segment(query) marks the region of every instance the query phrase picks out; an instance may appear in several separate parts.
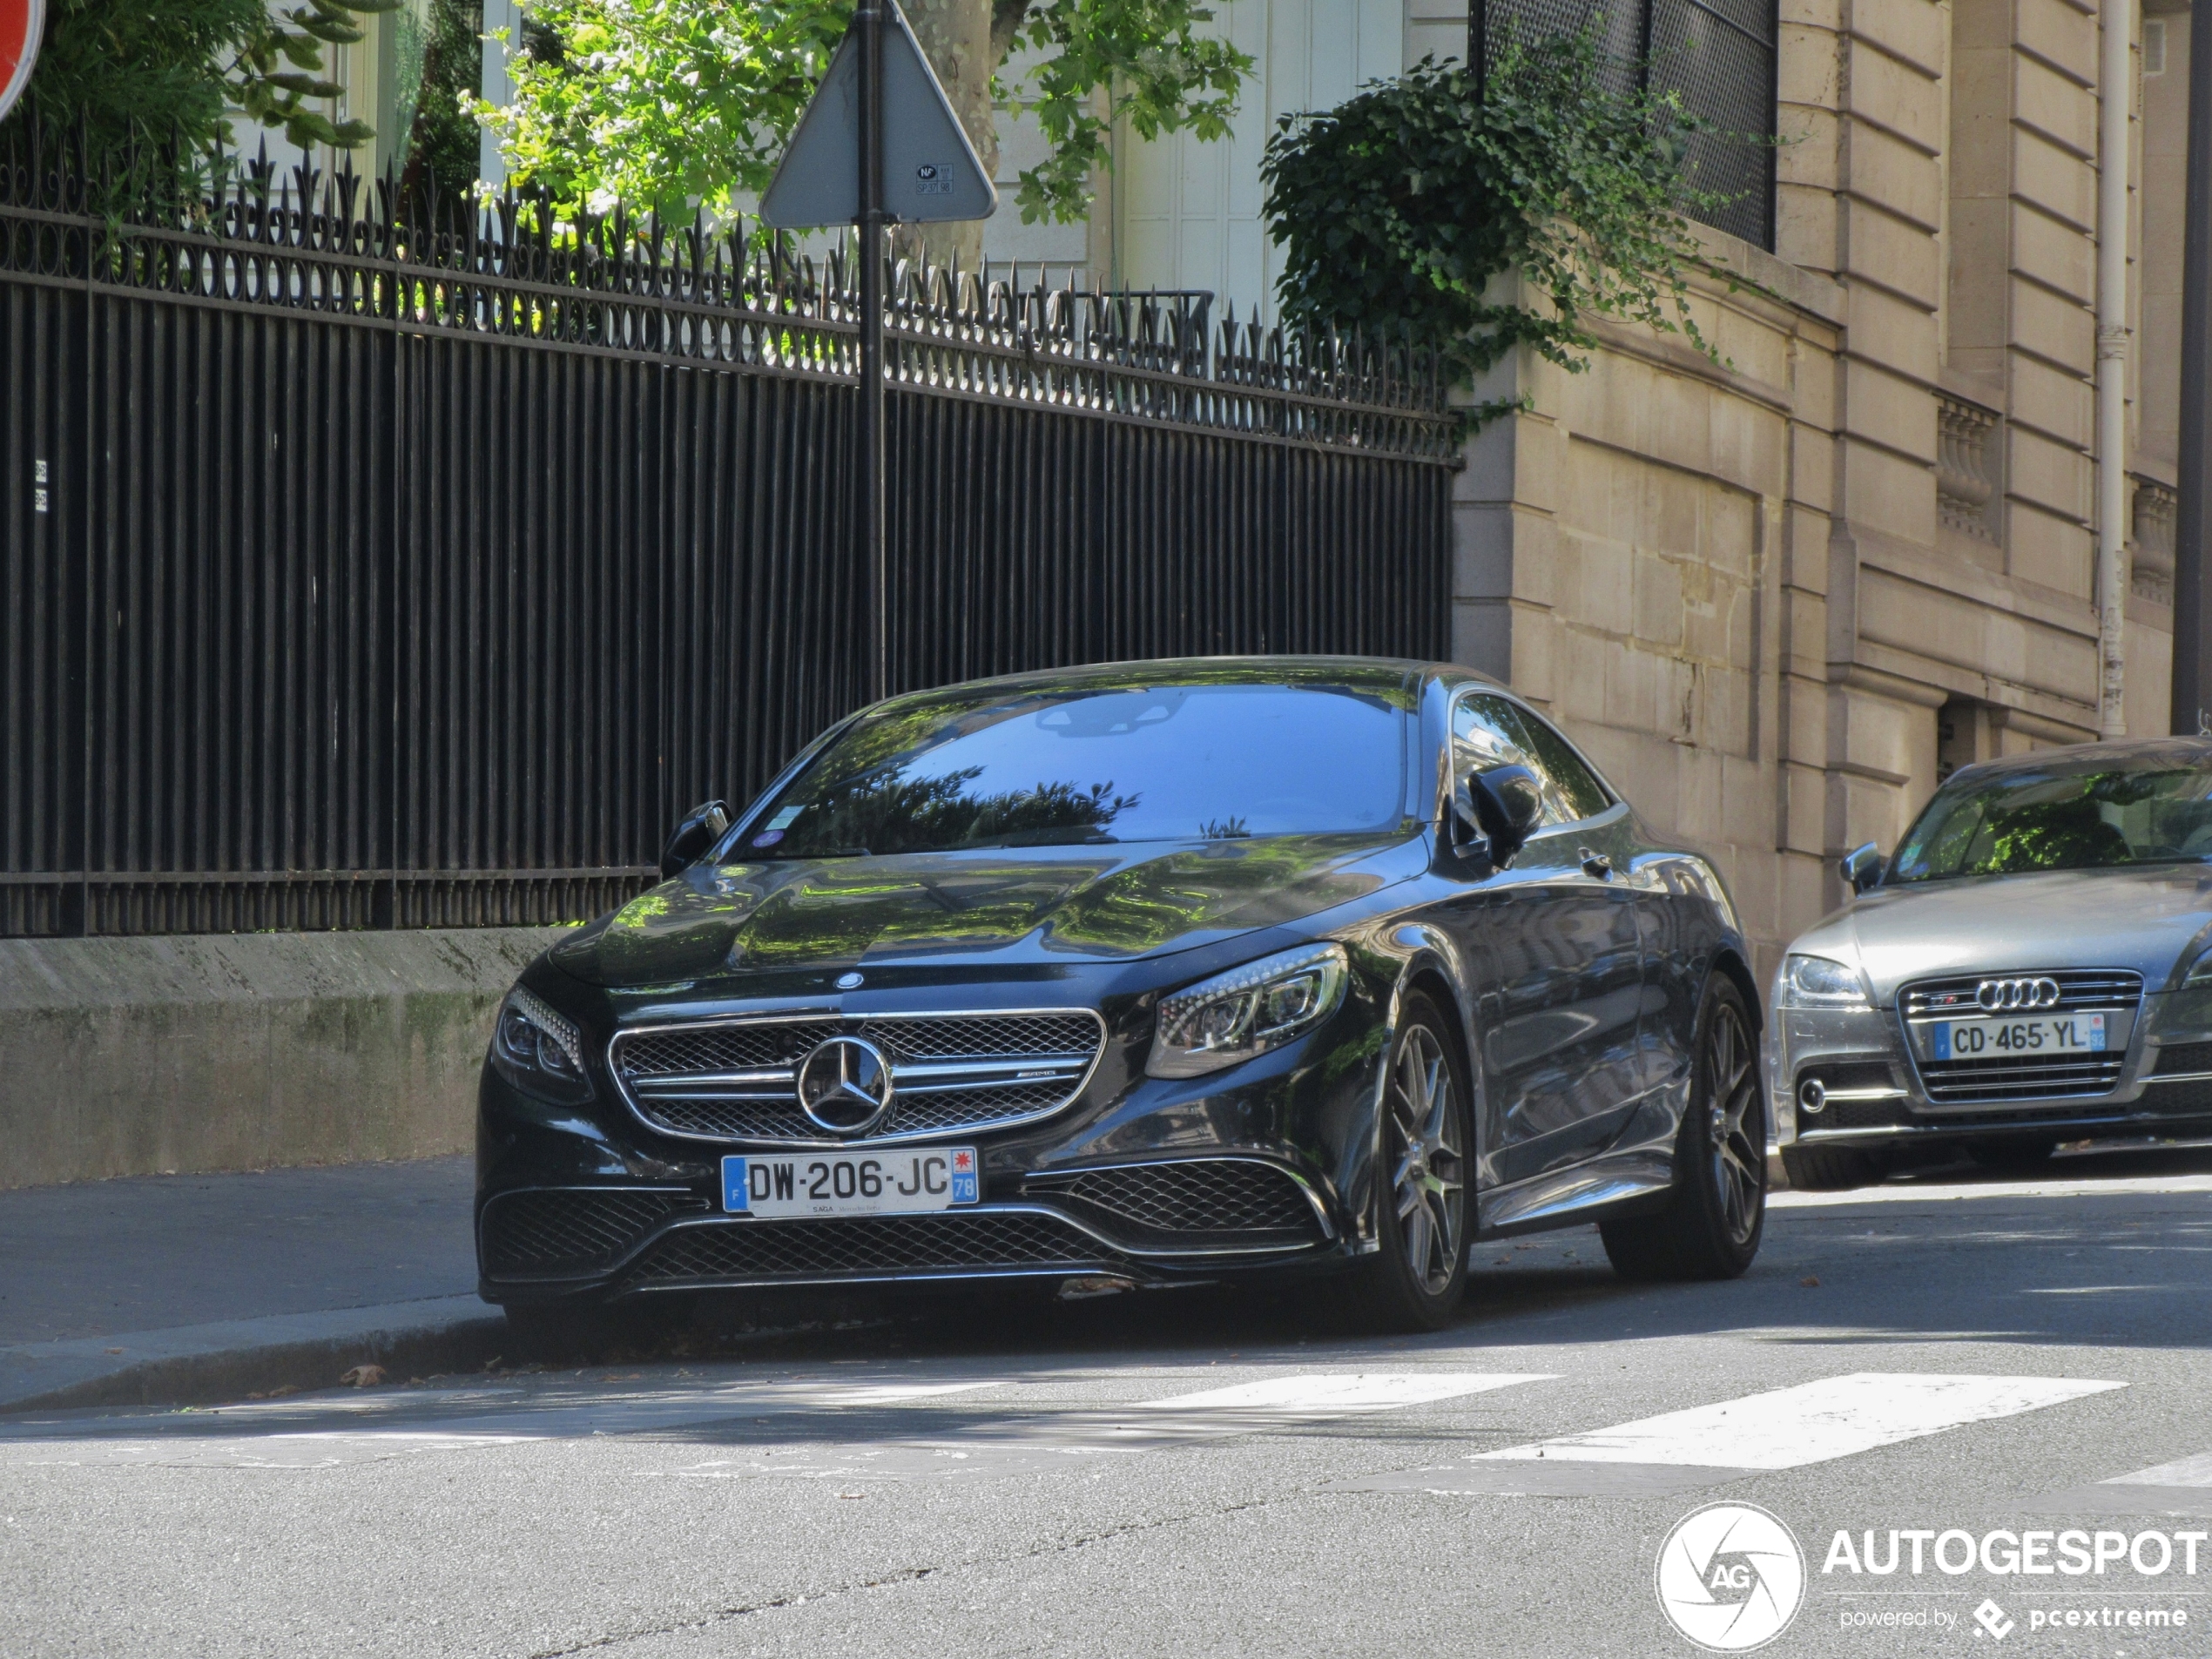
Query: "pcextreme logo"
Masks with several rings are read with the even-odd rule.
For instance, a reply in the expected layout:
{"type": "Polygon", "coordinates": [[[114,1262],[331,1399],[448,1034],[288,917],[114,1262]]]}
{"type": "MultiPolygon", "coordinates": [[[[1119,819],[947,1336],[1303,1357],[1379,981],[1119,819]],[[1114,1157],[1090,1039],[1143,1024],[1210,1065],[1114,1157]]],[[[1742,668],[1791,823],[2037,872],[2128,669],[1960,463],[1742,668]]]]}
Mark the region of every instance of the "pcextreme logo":
{"type": "Polygon", "coordinates": [[[1656,1588],[1662,1610],[1678,1632],[1702,1649],[1718,1653],[1741,1653],[1764,1647],[1788,1629],[1802,1605],[1806,1577],[1804,1557],[1790,1529],[1775,1515],[1754,1506],[1721,1501],[1696,1510],[1678,1522],[1661,1545],[1656,1569],[1656,1588]]]}

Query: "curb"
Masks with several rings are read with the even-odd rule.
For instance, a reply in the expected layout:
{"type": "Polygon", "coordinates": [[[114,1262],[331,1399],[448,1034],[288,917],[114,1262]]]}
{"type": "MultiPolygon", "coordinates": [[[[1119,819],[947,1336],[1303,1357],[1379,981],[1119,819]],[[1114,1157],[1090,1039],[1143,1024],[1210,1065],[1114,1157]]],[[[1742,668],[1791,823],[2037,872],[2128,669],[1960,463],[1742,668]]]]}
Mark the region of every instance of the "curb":
{"type": "Polygon", "coordinates": [[[0,1414],[69,1408],[216,1403],[279,1388],[328,1389],[352,1366],[374,1362],[403,1380],[407,1376],[476,1371],[514,1340],[502,1314],[472,1295],[361,1308],[266,1318],[0,1348],[0,1414]]]}

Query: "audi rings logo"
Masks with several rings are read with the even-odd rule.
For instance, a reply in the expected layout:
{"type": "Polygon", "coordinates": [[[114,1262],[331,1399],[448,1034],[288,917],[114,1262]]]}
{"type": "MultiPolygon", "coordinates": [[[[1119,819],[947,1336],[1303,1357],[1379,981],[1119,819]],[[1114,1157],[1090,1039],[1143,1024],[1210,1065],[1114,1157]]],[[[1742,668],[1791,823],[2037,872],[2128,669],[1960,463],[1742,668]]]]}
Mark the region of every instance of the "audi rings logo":
{"type": "Polygon", "coordinates": [[[1795,1618],[1803,1601],[1805,1576],[1804,1558],[1791,1532],[1775,1515],[1754,1506],[1721,1501],[1694,1511],[1677,1523],[1661,1546],[1656,1572],[1657,1596],[1666,1617],[1689,1641],[1710,1652],[1741,1653],[1760,1648],[1781,1635],[1795,1618]]]}
{"type": "Polygon", "coordinates": [[[860,1037],[841,1035],[826,1039],[811,1051],[800,1063],[795,1079],[799,1106],[809,1120],[829,1133],[846,1136],[862,1134],[880,1123],[891,1107],[894,1088],[890,1063],[873,1044],[860,1037]]]}
{"type": "Polygon", "coordinates": [[[2047,975],[2033,978],[1992,979],[1981,981],[1975,989],[1976,1005],[1989,1012],[2011,1012],[2054,1008],[2060,1002],[2062,993],[2058,981],[2047,975]]]}

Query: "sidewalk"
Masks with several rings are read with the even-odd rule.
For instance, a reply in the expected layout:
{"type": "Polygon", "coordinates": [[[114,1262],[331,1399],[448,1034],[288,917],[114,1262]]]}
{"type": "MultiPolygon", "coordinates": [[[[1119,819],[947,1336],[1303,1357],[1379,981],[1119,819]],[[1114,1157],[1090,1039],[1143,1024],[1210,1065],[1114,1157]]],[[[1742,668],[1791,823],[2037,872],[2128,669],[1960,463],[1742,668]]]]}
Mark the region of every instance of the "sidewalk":
{"type": "Polygon", "coordinates": [[[0,1192],[0,1409],[226,1399],[303,1379],[327,1383],[349,1366],[372,1360],[401,1371],[472,1368],[496,1350],[504,1328],[498,1312],[475,1297],[469,1157],[232,1175],[152,1177],[0,1192]]]}

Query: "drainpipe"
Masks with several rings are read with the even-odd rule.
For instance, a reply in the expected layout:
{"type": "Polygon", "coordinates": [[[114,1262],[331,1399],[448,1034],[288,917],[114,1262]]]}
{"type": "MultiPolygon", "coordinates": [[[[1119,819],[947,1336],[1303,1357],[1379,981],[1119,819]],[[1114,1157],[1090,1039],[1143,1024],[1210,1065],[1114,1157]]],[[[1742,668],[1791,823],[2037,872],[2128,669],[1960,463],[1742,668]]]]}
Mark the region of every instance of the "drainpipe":
{"type": "Polygon", "coordinates": [[[2105,0],[2100,82],[2101,125],[2098,216],[2097,347],[2097,464],[2101,643],[2100,736],[2109,739],[2125,735],[2123,704],[2125,604],[2128,589],[2126,554],[2129,494],[2127,464],[2128,271],[2128,195],[2134,0],[2105,0]]]}
{"type": "Polygon", "coordinates": [[[2192,737],[2206,728],[2211,693],[2212,649],[2208,649],[2203,573],[2208,536],[2208,482],[2212,482],[2212,7],[2208,7],[2206,27],[2190,30],[2180,413],[2179,502],[2175,526],[2175,624],[2170,731],[2192,737]]]}

